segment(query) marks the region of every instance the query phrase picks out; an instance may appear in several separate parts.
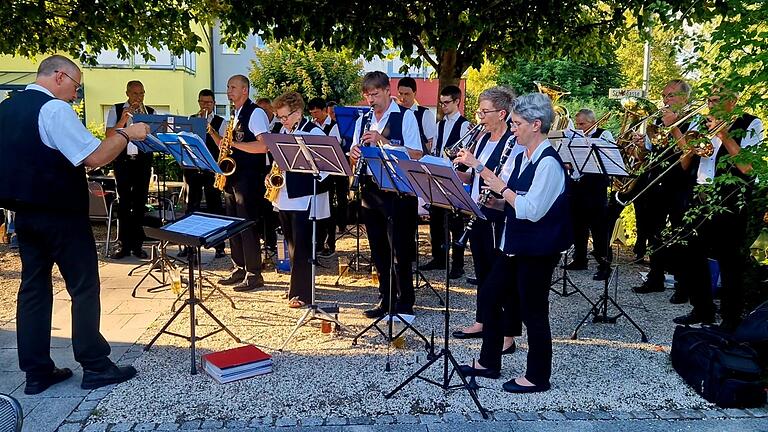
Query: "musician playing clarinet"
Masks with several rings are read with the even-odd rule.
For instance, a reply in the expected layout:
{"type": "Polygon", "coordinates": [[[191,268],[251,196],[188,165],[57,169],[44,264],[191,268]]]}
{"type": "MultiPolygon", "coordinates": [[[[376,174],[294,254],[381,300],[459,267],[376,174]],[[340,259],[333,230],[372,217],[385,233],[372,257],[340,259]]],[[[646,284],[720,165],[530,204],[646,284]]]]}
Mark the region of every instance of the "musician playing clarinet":
{"type": "Polygon", "coordinates": [[[506,314],[518,315],[527,328],[529,350],[525,375],[503,383],[503,390],[514,393],[526,393],[546,391],[550,388],[552,353],[548,295],[552,274],[560,253],[572,243],[572,236],[563,163],[555,149],[551,146],[547,138],[554,116],[551,100],[544,94],[535,93],[519,97],[513,102],[511,120],[516,129],[514,135],[525,150],[514,157],[508,181],[504,181],[465,151],[460,153],[457,159],[474,167],[489,189],[501,196],[500,200],[493,200],[491,205],[503,209],[505,219],[503,235],[499,247],[500,258],[496,260],[483,286],[487,296],[482,314],[484,320],[483,341],[479,362],[459,367],[465,376],[478,376],[496,379],[500,377],[503,342],[503,322],[506,314]],[[511,298],[516,307],[505,309],[511,298]]]}
{"type": "MultiPolygon", "coordinates": [[[[471,197],[477,202],[485,182],[477,169],[493,171],[498,167],[503,150],[507,145],[514,146],[512,134],[506,121],[515,95],[510,90],[500,87],[493,87],[481,93],[476,114],[479,123],[486,128],[487,133],[481,137],[474,149],[468,149],[458,153],[464,156],[454,161],[471,168],[465,172],[457,171],[457,175],[465,183],[471,185],[471,197]]],[[[504,218],[502,211],[488,207],[482,207],[486,220],[476,219],[469,234],[469,239],[475,273],[478,282],[477,305],[475,323],[464,329],[453,333],[454,337],[462,339],[483,337],[484,321],[483,312],[486,299],[485,291],[485,282],[498,253],[497,249],[502,231],[504,218]]],[[[515,349],[514,336],[520,335],[521,325],[518,319],[517,322],[509,321],[504,326],[505,343],[504,352],[510,355],[515,349]]],[[[523,148],[518,146],[518,152],[523,148]]]]}

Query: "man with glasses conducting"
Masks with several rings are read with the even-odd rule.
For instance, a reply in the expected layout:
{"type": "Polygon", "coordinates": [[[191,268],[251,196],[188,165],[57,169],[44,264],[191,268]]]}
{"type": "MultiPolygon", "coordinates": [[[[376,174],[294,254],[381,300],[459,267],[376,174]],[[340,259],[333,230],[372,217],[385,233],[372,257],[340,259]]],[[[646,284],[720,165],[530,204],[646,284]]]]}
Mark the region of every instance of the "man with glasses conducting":
{"type": "MultiPolygon", "coordinates": [[[[433,155],[447,157],[444,153],[444,149],[449,148],[468,132],[470,125],[469,121],[459,111],[462,93],[459,87],[451,85],[444,88],[440,93],[438,105],[443,114],[442,120],[438,123],[436,140],[433,146],[433,155]]],[[[444,234],[445,216],[446,210],[432,206],[430,210],[430,239],[432,260],[419,267],[420,270],[444,270],[446,265],[444,253],[446,244],[444,234]]],[[[452,260],[449,276],[452,280],[464,276],[464,248],[456,245],[452,240],[452,260]]],[[[451,234],[451,239],[456,240],[462,234],[464,218],[458,215],[449,217],[449,227],[451,234]]]]}

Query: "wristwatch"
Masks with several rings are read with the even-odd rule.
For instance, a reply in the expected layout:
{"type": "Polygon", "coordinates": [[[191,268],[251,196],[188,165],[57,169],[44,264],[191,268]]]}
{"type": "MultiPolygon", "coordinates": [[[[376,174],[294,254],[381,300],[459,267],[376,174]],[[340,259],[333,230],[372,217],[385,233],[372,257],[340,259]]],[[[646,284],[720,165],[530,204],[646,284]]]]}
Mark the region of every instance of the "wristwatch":
{"type": "Polygon", "coordinates": [[[481,163],[479,163],[475,168],[476,173],[479,174],[485,169],[485,166],[481,163]]]}

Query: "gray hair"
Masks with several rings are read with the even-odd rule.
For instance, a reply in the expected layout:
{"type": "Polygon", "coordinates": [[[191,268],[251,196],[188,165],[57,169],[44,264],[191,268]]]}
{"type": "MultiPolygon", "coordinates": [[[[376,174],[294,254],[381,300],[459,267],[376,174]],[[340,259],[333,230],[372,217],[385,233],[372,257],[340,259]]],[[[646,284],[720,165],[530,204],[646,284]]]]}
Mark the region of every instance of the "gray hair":
{"type": "Polygon", "coordinates": [[[80,70],[78,67],[73,61],[66,57],[59,55],[52,55],[41,62],[37,71],[37,76],[41,77],[53,75],[56,71],[73,72],[80,70]]]}
{"type": "Polygon", "coordinates": [[[490,101],[494,109],[505,110],[508,114],[516,97],[514,91],[508,88],[500,86],[496,86],[485,90],[479,95],[478,102],[485,100],[490,101]]]}
{"type": "Polygon", "coordinates": [[[576,114],[576,116],[581,116],[585,119],[590,122],[595,122],[596,118],[595,114],[593,110],[586,108],[584,108],[579,110],[576,114]]]}
{"type": "Polygon", "coordinates": [[[540,120],[542,133],[548,133],[552,125],[555,115],[552,105],[551,99],[546,95],[542,93],[531,93],[517,98],[514,102],[511,109],[513,113],[521,117],[526,121],[530,123],[536,120],[540,120]]]}
{"type": "Polygon", "coordinates": [[[692,91],[691,87],[685,80],[681,79],[673,79],[666,84],[666,86],[675,85],[679,86],[680,90],[680,91],[684,93],[686,97],[690,97],[691,91],[692,91]]]}

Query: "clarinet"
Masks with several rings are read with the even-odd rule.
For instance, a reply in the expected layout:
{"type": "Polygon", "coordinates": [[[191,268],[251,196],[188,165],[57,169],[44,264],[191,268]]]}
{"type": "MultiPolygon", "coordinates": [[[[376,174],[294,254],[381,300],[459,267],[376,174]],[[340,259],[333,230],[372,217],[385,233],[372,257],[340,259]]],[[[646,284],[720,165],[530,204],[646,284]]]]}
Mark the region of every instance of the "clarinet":
{"type": "MultiPolygon", "coordinates": [[[[366,171],[367,164],[363,156],[361,155],[356,164],[353,178],[351,186],[351,190],[358,190],[359,188],[360,176],[366,171]]],[[[360,137],[362,138],[363,135],[370,130],[372,120],[374,113],[374,106],[371,106],[370,109],[363,120],[365,122],[361,131],[360,137]]],[[[358,145],[364,145],[361,141],[358,145]]]]}
{"type": "MultiPolygon", "coordinates": [[[[510,136],[500,157],[498,165],[493,171],[494,175],[498,176],[511,153],[512,149],[516,143],[516,139],[512,136],[510,136]]],[[[467,224],[463,233],[454,243],[457,247],[465,248],[468,240],[469,235],[477,218],[476,216],[472,216],[467,224]]],[[[477,202],[478,207],[482,208],[490,198],[492,191],[489,189],[485,189],[480,192],[477,202]]]]}

